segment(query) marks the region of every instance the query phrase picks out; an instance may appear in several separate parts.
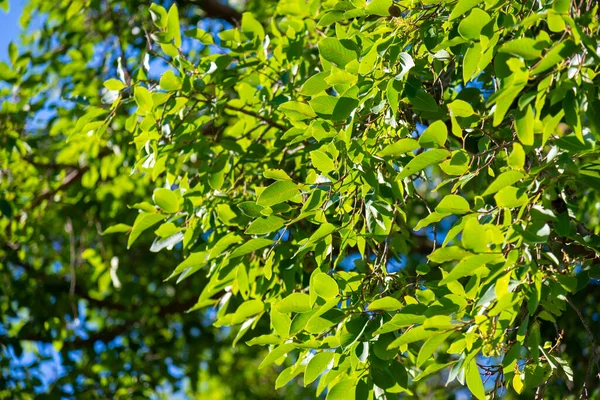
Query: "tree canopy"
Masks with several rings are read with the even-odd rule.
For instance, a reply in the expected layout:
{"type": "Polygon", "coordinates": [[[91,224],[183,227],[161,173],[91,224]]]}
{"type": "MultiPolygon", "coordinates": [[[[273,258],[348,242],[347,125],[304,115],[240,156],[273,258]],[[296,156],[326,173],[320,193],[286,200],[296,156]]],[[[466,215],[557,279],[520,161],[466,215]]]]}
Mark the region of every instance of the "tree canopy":
{"type": "Polygon", "coordinates": [[[7,62],[0,62],[0,350],[0,398],[66,397],[89,398],[169,397],[175,392],[190,398],[313,398],[342,399],[451,398],[462,392],[477,398],[600,398],[600,290],[600,15],[597,1],[543,0],[288,0],[221,3],[215,0],[178,1],[104,0],[28,0],[20,21],[26,33],[9,46],[7,62]]]}

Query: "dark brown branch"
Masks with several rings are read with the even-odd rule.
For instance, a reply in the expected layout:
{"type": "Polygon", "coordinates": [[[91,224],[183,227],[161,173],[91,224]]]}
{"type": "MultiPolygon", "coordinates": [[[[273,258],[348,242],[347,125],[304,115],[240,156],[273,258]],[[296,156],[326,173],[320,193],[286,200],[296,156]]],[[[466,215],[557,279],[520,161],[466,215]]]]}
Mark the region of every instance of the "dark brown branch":
{"type": "Polygon", "coordinates": [[[220,19],[224,20],[234,25],[239,25],[242,17],[241,13],[233,8],[225,4],[220,3],[218,0],[179,0],[179,3],[183,5],[186,4],[195,4],[206,13],[207,17],[211,18],[220,19]]]}

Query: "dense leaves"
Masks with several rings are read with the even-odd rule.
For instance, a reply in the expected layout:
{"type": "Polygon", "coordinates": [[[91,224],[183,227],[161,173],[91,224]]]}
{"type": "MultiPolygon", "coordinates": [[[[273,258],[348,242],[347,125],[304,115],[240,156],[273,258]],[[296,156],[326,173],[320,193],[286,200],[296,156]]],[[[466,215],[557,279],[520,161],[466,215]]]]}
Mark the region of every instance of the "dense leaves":
{"type": "MultiPolygon", "coordinates": [[[[6,245],[2,272],[11,292],[22,291],[17,301],[2,293],[7,353],[24,341],[47,341],[62,349],[82,341],[74,322],[79,312],[74,298],[83,290],[77,275],[89,264],[81,307],[105,306],[104,300],[125,295],[124,280],[147,310],[137,321],[134,337],[156,329],[172,330],[162,339],[143,342],[149,352],[175,335],[184,347],[210,343],[204,322],[198,341],[178,333],[212,309],[214,327],[229,327],[235,355],[261,356],[257,373],[251,358],[244,366],[258,374],[279,373],[272,385],[284,396],[323,395],[330,399],[446,396],[465,387],[479,400],[491,396],[598,396],[600,375],[597,279],[600,249],[600,158],[598,6],[592,2],[548,1],[324,1],[283,0],[255,12],[215,16],[235,22],[236,26],[195,25],[195,14],[176,5],[126,6],[109,0],[106,18],[98,19],[99,38],[89,42],[81,34],[63,45],[73,63],[50,68],[34,52],[23,53],[4,69],[3,141],[2,224],[6,245]],[[31,278],[59,275],[66,306],[44,319],[24,294],[38,291],[31,278]],[[118,37],[121,56],[106,48],[102,69],[89,66],[97,43],[112,47],[115,13],[129,15],[138,37],[118,37]],[[44,121],[45,132],[31,132],[32,113],[51,103],[49,77],[64,85],[61,96],[76,104],[55,104],[56,115],[44,121]],[[193,299],[180,306],[149,306],[143,288],[159,303],[167,295],[193,299]],[[128,259],[126,270],[112,266],[115,259],[128,259]],[[34,74],[29,63],[40,66],[47,78],[34,74]],[[176,329],[165,316],[182,319],[176,329]]],[[[51,28],[66,33],[95,10],[84,3],[57,12],[34,0],[31,7],[70,24],[51,28]]],[[[113,315],[99,312],[88,318],[118,330],[124,309],[113,315]]],[[[199,360],[176,360],[190,365],[185,374],[199,373],[199,360]]],[[[13,387],[30,389],[17,378],[11,378],[13,387]]],[[[109,394],[112,381],[98,385],[109,394]]],[[[86,368],[77,359],[70,368],[86,368]]],[[[210,16],[211,2],[202,3],[210,16]]]]}

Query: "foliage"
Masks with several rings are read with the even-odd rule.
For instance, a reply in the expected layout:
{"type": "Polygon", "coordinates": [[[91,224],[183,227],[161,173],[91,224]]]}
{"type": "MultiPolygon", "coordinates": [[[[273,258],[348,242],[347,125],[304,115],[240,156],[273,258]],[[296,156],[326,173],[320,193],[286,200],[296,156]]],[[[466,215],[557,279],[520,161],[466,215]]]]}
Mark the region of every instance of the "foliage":
{"type": "MultiPolygon", "coordinates": [[[[253,396],[325,395],[329,399],[446,396],[465,387],[479,400],[491,396],[599,396],[600,358],[594,335],[599,331],[597,286],[600,234],[600,122],[598,5],[593,2],[473,0],[280,1],[270,9],[248,2],[249,12],[229,16],[236,28],[198,21],[197,6],[111,2],[70,2],[64,8],[32,0],[29,9],[45,13],[45,28],[22,43],[37,48],[23,52],[11,46],[11,65],[0,68],[5,100],[2,111],[2,232],[7,243],[3,258],[2,324],[7,348],[19,349],[23,341],[51,342],[84,380],[63,381],[95,395],[125,396],[126,390],[149,394],[169,375],[166,363],[149,364],[144,361],[172,357],[195,382],[203,372],[198,363],[210,359],[209,375],[240,396],[242,383],[275,373],[278,394],[254,382],[253,396]],[[69,348],[114,338],[130,341],[117,351],[86,351],[69,360],[69,348]],[[247,357],[242,365],[249,377],[221,370],[212,349],[221,354],[247,357]],[[37,131],[31,116],[50,107],[54,112],[37,131]],[[232,334],[224,344],[209,324],[232,334]]],[[[21,379],[11,377],[9,390],[31,390],[21,379]]]]}

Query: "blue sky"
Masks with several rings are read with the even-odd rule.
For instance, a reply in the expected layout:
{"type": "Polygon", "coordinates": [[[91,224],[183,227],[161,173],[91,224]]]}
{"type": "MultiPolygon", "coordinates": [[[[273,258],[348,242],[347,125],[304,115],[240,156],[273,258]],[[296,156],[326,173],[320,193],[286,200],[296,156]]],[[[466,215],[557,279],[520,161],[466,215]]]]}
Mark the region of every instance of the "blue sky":
{"type": "Polygon", "coordinates": [[[26,0],[9,0],[10,8],[8,14],[0,10],[0,60],[4,61],[8,60],[8,47],[9,43],[17,38],[20,31],[19,20],[21,13],[25,4],[26,0]]]}

